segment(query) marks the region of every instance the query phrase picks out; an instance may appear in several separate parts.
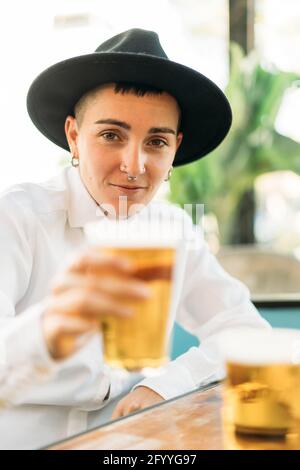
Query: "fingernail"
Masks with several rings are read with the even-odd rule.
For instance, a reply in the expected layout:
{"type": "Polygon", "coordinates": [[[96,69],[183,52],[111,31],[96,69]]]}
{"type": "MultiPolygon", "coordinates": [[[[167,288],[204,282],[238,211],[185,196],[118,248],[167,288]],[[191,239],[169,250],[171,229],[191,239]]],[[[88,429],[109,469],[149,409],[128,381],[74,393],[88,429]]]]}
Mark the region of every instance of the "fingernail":
{"type": "Polygon", "coordinates": [[[133,315],[133,309],[124,309],[123,311],[123,315],[127,317],[129,317],[133,315]]]}
{"type": "Polygon", "coordinates": [[[137,287],[138,291],[143,295],[147,297],[150,297],[151,293],[151,289],[147,286],[145,285],[141,285],[137,287]]]}
{"type": "Polygon", "coordinates": [[[122,267],[126,269],[128,269],[132,268],[133,264],[131,260],[126,258],[121,258],[120,257],[119,262],[121,266],[122,267]]]}

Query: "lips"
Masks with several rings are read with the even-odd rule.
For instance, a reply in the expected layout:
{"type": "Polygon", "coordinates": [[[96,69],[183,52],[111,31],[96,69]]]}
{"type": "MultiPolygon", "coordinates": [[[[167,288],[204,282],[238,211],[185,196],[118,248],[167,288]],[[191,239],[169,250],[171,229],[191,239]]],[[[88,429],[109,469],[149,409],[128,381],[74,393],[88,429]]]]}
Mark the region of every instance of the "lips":
{"type": "Polygon", "coordinates": [[[125,185],[110,184],[110,185],[115,187],[129,190],[146,189],[146,187],[141,186],[125,185]]]}

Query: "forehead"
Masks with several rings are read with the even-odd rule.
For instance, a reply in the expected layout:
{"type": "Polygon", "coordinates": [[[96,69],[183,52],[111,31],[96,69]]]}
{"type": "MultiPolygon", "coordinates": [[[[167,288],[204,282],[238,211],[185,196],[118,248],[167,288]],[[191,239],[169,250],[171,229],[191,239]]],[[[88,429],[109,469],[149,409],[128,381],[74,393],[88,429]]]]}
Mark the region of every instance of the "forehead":
{"type": "Polygon", "coordinates": [[[180,111],[178,104],[175,98],[166,92],[159,94],[147,92],[142,96],[138,96],[133,90],[115,93],[115,84],[107,84],[98,89],[93,91],[87,95],[85,102],[85,114],[91,117],[97,115],[108,117],[122,117],[122,115],[142,116],[152,116],[152,118],[173,119],[177,122],[180,111]],[[113,116],[106,115],[113,112],[113,116]]]}

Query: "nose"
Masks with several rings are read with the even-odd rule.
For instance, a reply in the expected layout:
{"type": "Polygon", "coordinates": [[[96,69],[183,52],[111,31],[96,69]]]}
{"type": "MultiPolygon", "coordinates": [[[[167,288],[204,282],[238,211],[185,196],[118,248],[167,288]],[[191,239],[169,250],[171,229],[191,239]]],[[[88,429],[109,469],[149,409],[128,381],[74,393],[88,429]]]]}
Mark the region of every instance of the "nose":
{"type": "Polygon", "coordinates": [[[121,170],[126,171],[129,175],[137,177],[145,172],[146,156],[144,152],[137,146],[131,146],[126,148],[126,151],[124,148],[124,153],[122,157],[121,165],[120,166],[121,170]]]}

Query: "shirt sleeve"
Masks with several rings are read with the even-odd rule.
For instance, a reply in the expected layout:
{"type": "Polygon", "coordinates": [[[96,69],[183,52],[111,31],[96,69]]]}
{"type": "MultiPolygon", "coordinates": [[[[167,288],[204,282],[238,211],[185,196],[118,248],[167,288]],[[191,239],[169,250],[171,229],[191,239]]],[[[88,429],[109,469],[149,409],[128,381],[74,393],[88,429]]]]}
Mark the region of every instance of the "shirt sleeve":
{"type": "Polygon", "coordinates": [[[190,237],[182,290],[176,314],[176,321],[185,329],[199,339],[200,347],[193,347],[158,371],[156,376],[145,379],[134,387],[144,385],[158,392],[164,399],[169,399],[195,389],[202,385],[224,378],[225,372],[220,346],[220,336],[225,329],[240,327],[270,328],[269,324],[262,318],[250,300],[250,294],[245,285],[225,272],[216,259],[210,252],[199,229],[193,229],[193,235],[190,237]]]}
{"type": "Polygon", "coordinates": [[[18,208],[7,196],[0,200],[0,255],[1,259],[0,272],[0,399],[3,406],[14,403],[30,386],[48,375],[54,364],[47,354],[42,335],[42,331],[40,327],[40,307],[36,305],[16,318],[15,306],[25,293],[29,285],[32,266],[32,252],[30,232],[22,221],[23,217],[18,208]]]}
{"type": "Polygon", "coordinates": [[[104,399],[107,395],[110,383],[109,371],[103,366],[102,355],[99,338],[95,337],[84,347],[70,358],[64,361],[57,362],[52,360],[48,353],[42,333],[41,319],[45,306],[45,301],[33,305],[16,315],[16,306],[30,287],[32,267],[34,260],[34,240],[36,229],[34,215],[26,206],[21,206],[9,197],[5,196],[0,199],[0,363],[0,401],[3,407],[13,404],[28,404],[72,406],[88,411],[101,408],[104,404],[104,399]]]}
{"type": "MultiPolygon", "coordinates": [[[[0,404],[4,407],[19,403],[34,384],[41,383],[50,379],[56,367],[55,363],[48,354],[46,349],[41,326],[41,309],[38,303],[31,308],[26,310],[26,314],[22,315],[10,320],[1,326],[0,337],[0,404]]],[[[9,307],[9,300],[0,292],[0,304],[1,310],[5,306],[9,307]]]]}

